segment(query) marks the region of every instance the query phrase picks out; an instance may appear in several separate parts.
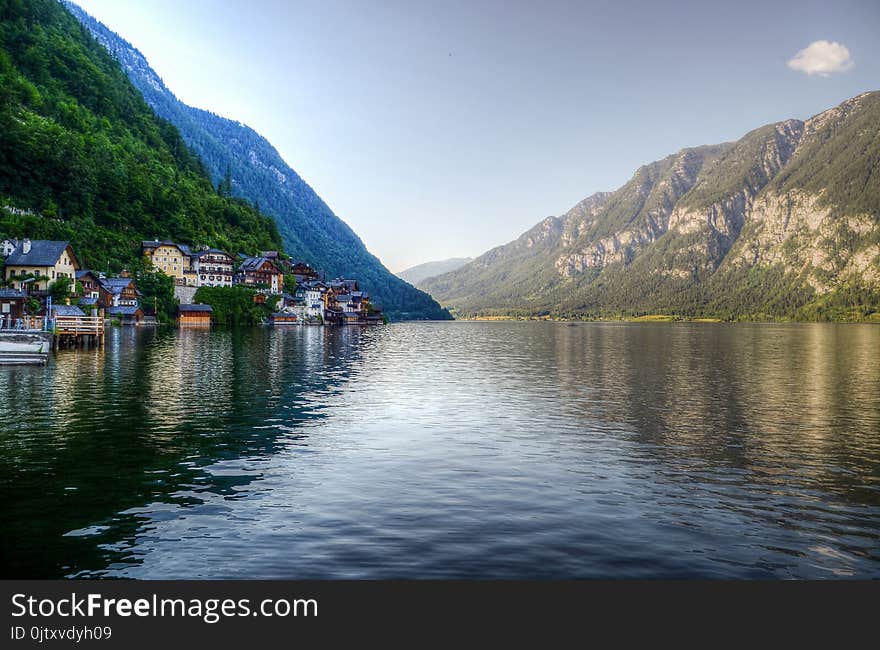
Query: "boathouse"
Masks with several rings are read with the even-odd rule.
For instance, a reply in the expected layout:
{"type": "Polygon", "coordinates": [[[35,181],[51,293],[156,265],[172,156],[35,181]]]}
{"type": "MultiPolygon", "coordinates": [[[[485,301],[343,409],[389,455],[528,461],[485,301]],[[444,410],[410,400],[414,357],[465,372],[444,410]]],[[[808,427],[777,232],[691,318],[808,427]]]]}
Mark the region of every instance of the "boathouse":
{"type": "Polygon", "coordinates": [[[186,326],[209,327],[211,322],[212,308],[210,305],[198,304],[180,304],[178,312],[178,323],[182,326],[186,326]]]}
{"type": "Polygon", "coordinates": [[[145,317],[143,309],[137,305],[120,305],[118,306],[108,307],[105,312],[107,318],[118,320],[122,325],[137,325],[141,324],[145,317]]]}

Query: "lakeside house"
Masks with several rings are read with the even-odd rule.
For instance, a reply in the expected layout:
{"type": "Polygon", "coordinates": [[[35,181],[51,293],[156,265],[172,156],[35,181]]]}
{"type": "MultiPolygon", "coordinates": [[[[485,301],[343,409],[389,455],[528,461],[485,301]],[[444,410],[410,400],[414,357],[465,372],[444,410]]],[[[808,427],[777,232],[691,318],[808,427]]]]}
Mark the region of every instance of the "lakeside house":
{"type": "Polygon", "coordinates": [[[103,308],[120,307],[134,307],[138,306],[140,295],[132,278],[128,277],[105,277],[99,279],[99,288],[98,305],[103,308]]]}
{"type": "Polygon", "coordinates": [[[191,270],[189,258],[191,253],[188,247],[184,245],[179,245],[171,241],[155,241],[142,241],[142,247],[143,253],[152,264],[154,268],[175,279],[176,284],[186,285],[187,277],[186,271],[191,270]]]}
{"type": "Polygon", "coordinates": [[[194,253],[191,257],[191,265],[197,286],[209,286],[213,287],[222,286],[232,286],[236,259],[231,255],[219,249],[211,248],[194,253]]]}
{"type": "Polygon", "coordinates": [[[314,280],[298,283],[291,299],[285,298],[282,311],[295,315],[304,323],[321,323],[329,325],[352,325],[379,324],[385,322],[380,309],[371,304],[367,292],[361,291],[356,280],[339,278],[328,282],[314,280]]]}
{"type": "Polygon", "coordinates": [[[51,283],[62,278],[70,278],[70,293],[74,294],[76,274],[81,266],[68,241],[35,240],[22,239],[5,259],[4,277],[8,283],[30,292],[46,292],[51,283]]]}
{"type": "Polygon", "coordinates": [[[290,264],[281,258],[277,251],[264,251],[258,256],[249,256],[239,252],[237,257],[225,251],[207,247],[193,251],[188,245],[180,244],[167,240],[161,241],[157,239],[142,241],[142,252],[154,268],[174,278],[176,286],[188,287],[248,285],[258,290],[272,294],[280,294],[283,289],[283,270],[290,264]]]}
{"type": "Polygon", "coordinates": [[[75,273],[75,278],[82,288],[82,293],[84,298],[93,298],[96,302],[100,296],[100,285],[101,275],[91,270],[80,270],[75,273]]]}
{"type": "Polygon", "coordinates": [[[247,257],[241,263],[233,283],[253,286],[267,291],[271,294],[281,294],[283,287],[283,274],[275,264],[268,257],[261,256],[257,257],[247,257]]]}
{"type": "Polygon", "coordinates": [[[301,284],[309,282],[320,280],[320,275],[317,270],[304,262],[300,261],[290,265],[290,273],[294,278],[297,284],[301,284]]]}
{"type": "Polygon", "coordinates": [[[210,327],[213,309],[210,305],[200,304],[180,304],[178,310],[178,325],[183,326],[210,327]]]}
{"type": "Polygon", "coordinates": [[[4,251],[11,251],[6,257],[2,275],[9,287],[3,290],[0,311],[7,325],[14,319],[43,316],[52,319],[59,317],[86,317],[86,312],[119,320],[122,324],[139,324],[147,320],[144,310],[139,304],[141,296],[132,278],[123,272],[122,277],[108,277],[94,270],[82,269],[77,256],[68,241],[34,240],[26,238],[20,240],[4,240],[4,251]],[[53,282],[63,278],[70,279],[70,296],[62,301],[56,296],[54,303],[48,299],[49,290],[53,282]]]}
{"type": "MultiPolygon", "coordinates": [[[[197,287],[228,287],[239,285],[254,289],[254,304],[267,304],[271,295],[281,297],[269,322],[275,324],[319,324],[335,325],[380,323],[384,321],[380,309],[370,303],[369,294],[360,290],[357,279],[343,278],[325,281],[322,273],[302,261],[290,262],[277,251],[262,251],[258,257],[240,253],[234,256],[220,249],[204,247],[194,251],[187,245],[157,239],[142,242],[143,253],[154,269],[174,278],[175,292],[181,299],[177,322],[183,325],[207,326],[214,312],[208,304],[190,304],[197,287]],[[287,294],[284,290],[285,274],[294,285],[287,294]]],[[[0,244],[0,251],[7,256],[1,275],[8,287],[0,295],[0,315],[9,323],[26,317],[83,316],[85,311],[129,326],[156,320],[141,303],[142,297],[133,278],[123,271],[119,277],[109,277],[101,272],[82,268],[69,242],[32,239],[5,239],[0,244]],[[70,298],[58,302],[49,314],[49,286],[61,277],[71,279],[70,298]]]]}
{"type": "Polygon", "coordinates": [[[105,309],[105,316],[111,319],[118,320],[121,325],[139,325],[145,322],[145,312],[138,304],[134,305],[122,305],[112,306],[105,309]]]}
{"type": "Polygon", "coordinates": [[[25,304],[28,298],[27,294],[23,291],[19,289],[0,288],[0,329],[12,327],[15,322],[21,319],[25,316],[25,304]]]}

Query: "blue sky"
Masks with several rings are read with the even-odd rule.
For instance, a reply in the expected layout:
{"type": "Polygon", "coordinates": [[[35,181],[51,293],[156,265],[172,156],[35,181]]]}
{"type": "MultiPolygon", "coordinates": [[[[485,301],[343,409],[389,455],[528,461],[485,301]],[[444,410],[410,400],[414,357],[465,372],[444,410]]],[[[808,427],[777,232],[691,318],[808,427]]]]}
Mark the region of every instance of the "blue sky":
{"type": "Polygon", "coordinates": [[[688,146],[732,140],[761,125],[791,117],[806,118],[863,91],[880,89],[880,2],[874,0],[831,2],[681,2],[435,1],[153,0],[77,0],[82,7],[140,49],[171,90],[185,102],[246,123],[261,133],[392,270],[446,257],[475,255],[512,239],[548,214],[560,214],[590,193],[618,188],[639,165],[688,146]]]}

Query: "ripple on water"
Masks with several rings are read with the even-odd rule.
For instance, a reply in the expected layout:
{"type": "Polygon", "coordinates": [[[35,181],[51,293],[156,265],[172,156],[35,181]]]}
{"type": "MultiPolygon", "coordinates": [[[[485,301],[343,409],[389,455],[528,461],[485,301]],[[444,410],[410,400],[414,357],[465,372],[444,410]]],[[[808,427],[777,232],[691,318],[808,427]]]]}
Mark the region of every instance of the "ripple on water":
{"type": "Polygon", "coordinates": [[[2,526],[4,575],[155,578],[622,577],[800,578],[880,577],[880,328],[870,326],[491,323],[409,323],[367,330],[307,328],[198,332],[113,329],[103,351],[59,352],[46,369],[0,368],[0,482],[11,525],[2,526]]]}

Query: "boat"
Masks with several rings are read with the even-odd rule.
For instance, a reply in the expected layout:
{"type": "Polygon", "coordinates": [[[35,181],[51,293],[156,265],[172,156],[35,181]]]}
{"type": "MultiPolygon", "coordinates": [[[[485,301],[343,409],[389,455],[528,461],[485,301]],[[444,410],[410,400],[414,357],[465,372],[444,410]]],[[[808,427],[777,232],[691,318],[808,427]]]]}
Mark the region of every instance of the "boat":
{"type": "Polygon", "coordinates": [[[0,340],[0,365],[43,365],[47,364],[50,343],[47,339],[40,336],[25,334],[12,334],[4,333],[0,340]]]}

